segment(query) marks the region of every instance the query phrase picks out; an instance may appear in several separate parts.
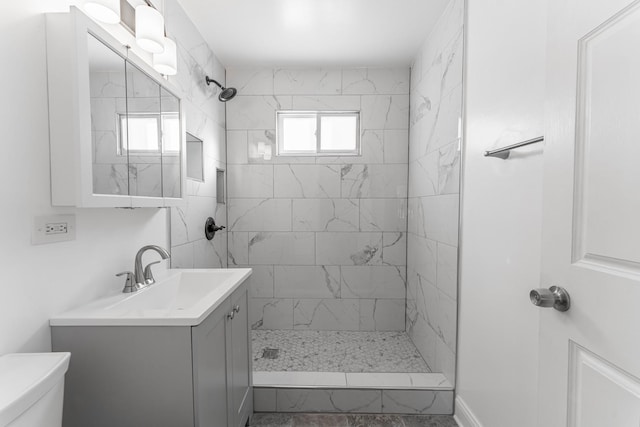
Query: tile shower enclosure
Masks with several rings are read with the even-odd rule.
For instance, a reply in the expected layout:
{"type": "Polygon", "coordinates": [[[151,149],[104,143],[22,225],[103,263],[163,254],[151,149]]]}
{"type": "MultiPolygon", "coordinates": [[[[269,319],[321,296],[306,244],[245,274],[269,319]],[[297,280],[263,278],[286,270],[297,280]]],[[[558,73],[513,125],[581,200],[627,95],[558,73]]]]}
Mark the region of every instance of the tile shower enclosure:
{"type": "Polygon", "coordinates": [[[407,200],[409,119],[409,68],[392,69],[227,69],[227,83],[238,89],[239,95],[227,105],[229,265],[248,266],[254,269],[251,308],[252,327],[259,329],[293,329],[371,331],[401,331],[405,330],[407,200]],[[352,157],[274,156],[266,160],[258,151],[258,144],[270,145],[275,154],[275,114],[276,110],[359,110],[360,114],[362,155],[352,157]]]}

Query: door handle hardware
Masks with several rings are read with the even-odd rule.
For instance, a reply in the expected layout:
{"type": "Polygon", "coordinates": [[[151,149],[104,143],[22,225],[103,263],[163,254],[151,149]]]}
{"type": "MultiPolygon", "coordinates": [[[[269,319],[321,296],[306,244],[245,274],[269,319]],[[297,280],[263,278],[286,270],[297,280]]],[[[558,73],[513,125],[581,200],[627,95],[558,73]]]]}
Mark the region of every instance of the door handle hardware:
{"type": "Polygon", "coordinates": [[[532,303],[533,304],[539,307],[552,307],[557,310],[563,312],[569,310],[570,306],[570,297],[568,293],[564,288],[557,286],[552,286],[548,289],[540,288],[531,290],[529,295],[532,303]]]}
{"type": "Polygon", "coordinates": [[[235,305],[233,308],[233,312],[237,314],[238,313],[240,312],[240,307],[239,305],[235,305]]]}

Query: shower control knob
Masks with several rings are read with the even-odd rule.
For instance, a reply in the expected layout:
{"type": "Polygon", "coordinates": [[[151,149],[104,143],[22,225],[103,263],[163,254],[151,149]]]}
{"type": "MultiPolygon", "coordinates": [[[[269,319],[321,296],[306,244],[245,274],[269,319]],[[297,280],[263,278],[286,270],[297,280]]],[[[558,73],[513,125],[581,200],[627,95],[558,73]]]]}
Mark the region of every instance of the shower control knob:
{"type": "Polygon", "coordinates": [[[529,295],[532,303],[533,304],[539,307],[552,307],[557,310],[563,312],[569,310],[570,306],[570,298],[568,293],[563,287],[553,286],[548,289],[540,288],[531,290],[529,295]]]}

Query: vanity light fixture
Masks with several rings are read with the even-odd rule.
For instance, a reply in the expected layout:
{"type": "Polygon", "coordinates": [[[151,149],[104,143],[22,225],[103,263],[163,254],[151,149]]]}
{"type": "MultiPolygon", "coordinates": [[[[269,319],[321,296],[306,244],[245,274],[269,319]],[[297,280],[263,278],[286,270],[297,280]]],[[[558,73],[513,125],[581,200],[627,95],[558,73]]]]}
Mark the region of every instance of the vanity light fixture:
{"type": "Polygon", "coordinates": [[[171,39],[165,36],[164,41],[164,51],[161,53],[157,53],[153,54],[153,66],[156,71],[167,76],[177,74],[177,50],[176,43],[171,39]]]}
{"type": "Polygon", "coordinates": [[[84,4],[83,9],[90,17],[98,21],[109,24],[118,24],[120,21],[120,0],[87,0],[84,4]]]}
{"type": "Polygon", "coordinates": [[[140,5],[135,8],[135,23],[136,43],[143,49],[148,52],[156,54],[161,53],[165,50],[164,18],[158,10],[148,4],[146,5],[140,5]]]}

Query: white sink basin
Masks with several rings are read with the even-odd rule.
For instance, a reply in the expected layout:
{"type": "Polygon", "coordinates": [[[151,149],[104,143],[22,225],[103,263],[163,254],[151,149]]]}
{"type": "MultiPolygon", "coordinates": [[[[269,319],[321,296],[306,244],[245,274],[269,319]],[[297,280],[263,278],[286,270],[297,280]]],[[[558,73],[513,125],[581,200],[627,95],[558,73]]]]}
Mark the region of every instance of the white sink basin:
{"type": "Polygon", "coordinates": [[[161,325],[165,326],[178,325],[196,325],[200,323],[245,280],[251,275],[251,269],[195,269],[183,270],[175,269],[160,273],[156,276],[156,283],[135,293],[121,294],[101,299],[54,317],[49,321],[52,326],[138,325],[161,325]]]}

